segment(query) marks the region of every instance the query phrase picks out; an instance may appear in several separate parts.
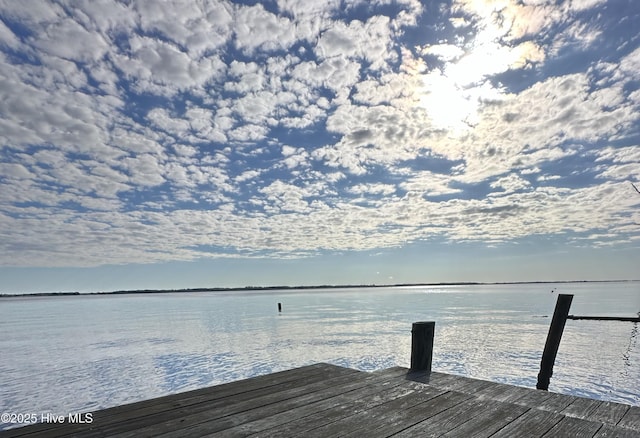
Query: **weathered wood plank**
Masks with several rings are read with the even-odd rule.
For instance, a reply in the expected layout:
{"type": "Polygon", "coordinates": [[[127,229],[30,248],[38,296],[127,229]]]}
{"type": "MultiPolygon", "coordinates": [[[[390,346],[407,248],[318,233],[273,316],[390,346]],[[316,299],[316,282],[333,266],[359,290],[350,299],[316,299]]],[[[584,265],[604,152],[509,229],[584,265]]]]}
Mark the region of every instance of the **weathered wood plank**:
{"type": "Polygon", "coordinates": [[[244,399],[238,402],[234,398],[222,399],[195,406],[191,406],[168,419],[162,415],[147,416],[141,419],[135,419],[129,423],[119,424],[101,428],[100,432],[116,437],[134,437],[142,435],[151,436],[171,436],[202,435],[235,426],[243,422],[292,408],[298,403],[304,403],[310,400],[318,400],[355,389],[366,385],[366,374],[360,373],[355,375],[348,375],[325,379],[321,381],[303,385],[281,391],[276,390],[258,397],[244,399]]]}
{"type": "Polygon", "coordinates": [[[572,437],[588,438],[593,437],[598,430],[602,427],[602,424],[598,422],[593,422],[583,419],[568,417],[564,416],[561,421],[551,428],[547,433],[542,436],[545,438],[572,437]]]}
{"type": "Polygon", "coordinates": [[[225,405],[229,404],[230,397],[234,397],[234,402],[252,399],[288,388],[294,388],[312,383],[322,383],[330,376],[349,376],[358,375],[358,371],[326,364],[320,364],[310,367],[305,367],[271,375],[261,376],[236,382],[232,382],[218,386],[176,394],[148,401],[139,402],[98,411],[94,415],[94,421],[92,425],[64,424],[60,425],[48,424],[35,425],[31,428],[26,428],[22,431],[16,430],[16,435],[11,434],[7,436],[20,436],[28,432],[30,438],[63,436],[80,431],[86,431],[88,437],[93,435],[98,427],[103,428],[112,425],[121,429],[127,427],[128,422],[135,421],[156,424],[160,419],[167,420],[184,417],[185,413],[206,410],[220,404],[225,405]]]}
{"type": "Polygon", "coordinates": [[[367,410],[356,413],[352,415],[348,415],[336,421],[319,428],[314,429],[305,433],[305,438],[311,438],[316,437],[321,438],[335,436],[348,436],[350,432],[357,432],[361,435],[363,430],[371,431],[377,427],[382,425],[389,421],[399,412],[407,409],[443,394],[443,390],[435,388],[423,388],[418,392],[414,392],[391,400],[367,410]]]}
{"type": "Polygon", "coordinates": [[[521,416],[516,419],[495,433],[491,438],[526,438],[541,437],[546,433],[565,417],[556,413],[531,408],[521,416]]]}
{"type": "Polygon", "coordinates": [[[498,383],[490,382],[492,384],[475,392],[474,395],[483,398],[487,398],[502,402],[513,402],[526,396],[532,391],[536,391],[540,392],[542,391],[498,383]]]}
{"type": "Polygon", "coordinates": [[[506,403],[494,402],[484,414],[475,417],[448,432],[443,435],[445,437],[463,437],[486,438],[492,435],[514,420],[518,418],[531,408],[523,406],[506,403]]]}
{"type": "MultiPolygon", "coordinates": [[[[520,397],[513,401],[513,403],[525,406],[534,407],[539,407],[543,403],[554,396],[555,394],[547,391],[539,390],[533,390],[525,392],[522,397],[520,397]]],[[[571,401],[567,401],[562,407],[563,410],[571,401]]]]}
{"type": "MultiPolygon", "coordinates": [[[[307,416],[302,416],[296,419],[289,418],[287,423],[270,425],[270,429],[264,429],[251,436],[255,438],[266,437],[287,437],[298,436],[312,430],[337,421],[344,417],[362,412],[393,399],[415,392],[415,388],[401,383],[397,386],[393,386],[389,388],[379,388],[374,385],[320,402],[317,404],[329,404],[328,408],[321,411],[316,411],[307,416]]],[[[315,405],[307,405],[298,409],[305,410],[308,406],[314,409],[315,405]]],[[[292,411],[281,414],[286,416],[292,411]]],[[[278,419],[275,414],[272,418],[278,419]]]]}
{"type": "Polygon", "coordinates": [[[600,405],[595,411],[591,413],[589,419],[593,421],[599,421],[607,424],[614,425],[618,424],[625,414],[629,410],[630,406],[618,403],[610,402],[606,402],[602,401],[600,405]]]}
{"type": "Polygon", "coordinates": [[[348,415],[359,409],[374,406],[395,398],[415,392],[415,385],[410,385],[397,378],[390,379],[385,375],[373,374],[368,377],[366,386],[344,393],[318,401],[313,401],[307,404],[301,403],[291,409],[243,423],[231,428],[213,434],[213,436],[236,436],[254,434],[270,429],[284,430],[288,428],[293,436],[293,430],[297,433],[319,427],[335,420],[336,417],[348,415]],[[330,410],[334,410],[333,416],[330,410]]]}
{"type": "Polygon", "coordinates": [[[407,369],[406,379],[418,382],[422,382],[429,385],[446,389],[451,390],[450,385],[458,381],[461,376],[445,374],[436,372],[428,373],[415,372],[411,372],[407,369]]]}
{"type": "Polygon", "coordinates": [[[296,407],[336,396],[367,385],[367,374],[361,372],[359,376],[345,376],[327,380],[327,381],[301,387],[227,406],[222,406],[215,409],[184,417],[178,422],[174,421],[148,426],[122,434],[114,435],[120,438],[138,436],[139,433],[165,437],[203,436],[234,427],[244,423],[290,410],[296,407]]]}
{"type": "Polygon", "coordinates": [[[640,434],[637,430],[627,429],[621,427],[617,427],[610,425],[605,425],[600,429],[599,429],[594,438],[639,438],[640,434]]]}
{"type": "Polygon", "coordinates": [[[627,428],[638,431],[640,431],[640,407],[632,406],[627,411],[623,417],[618,423],[618,425],[627,428]]]}
{"type": "Polygon", "coordinates": [[[367,373],[376,376],[385,377],[389,379],[398,380],[403,380],[407,373],[407,369],[402,367],[394,367],[389,369],[379,370],[367,373]]]}
{"type": "Polygon", "coordinates": [[[561,413],[567,416],[572,417],[584,419],[589,419],[597,409],[601,406],[602,402],[598,400],[595,400],[583,398],[576,398],[573,402],[560,412],[561,413]]]}
{"type": "MultiPolygon", "coordinates": [[[[329,373],[333,375],[356,375],[359,371],[328,364],[316,364],[312,365],[219,385],[170,395],[159,398],[132,403],[93,412],[93,424],[105,425],[124,422],[128,420],[153,414],[166,412],[168,416],[182,408],[210,401],[236,396],[240,399],[257,397],[261,393],[270,393],[276,388],[285,388],[299,386],[303,384],[322,381],[326,379],[329,373]]],[[[3,438],[19,437],[29,433],[29,438],[63,436],[72,432],[91,429],[88,425],[58,424],[39,424],[31,426],[9,430],[1,434],[3,438]]]]}
{"type": "Polygon", "coordinates": [[[477,379],[470,378],[461,376],[457,376],[457,379],[453,380],[445,386],[440,386],[444,389],[462,392],[470,393],[474,393],[490,386],[494,383],[493,382],[477,379]]]}
{"type": "MultiPolygon", "coordinates": [[[[434,416],[471,398],[470,395],[452,391],[449,391],[436,397],[405,409],[390,412],[383,416],[379,416],[374,413],[375,423],[371,422],[365,424],[368,436],[391,436],[418,423],[434,416]],[[376,427],[376,422],[380,425],[376,427]]],[[[343,436],[346,437],[362,437],[362,430],[355,429],[343,436]]]]}
{"type": "MultiPolygon", "coordinates": [[[[554,393],[549,393],[549,397],[547,397],[540,401],[535,407],[539,409],[546,410],[552,412],[560,412],[575,401],[577,397],[554,393]]],[[[547,392],[545,391],[538,391],[541,392],[547,392]]]]}
{"type": "Polygon", "coordinates": [[[394,435],[394,438],[434,437],[439,436],[478,416],[486,415],[491,409],[491,402],[486,400],[482,400],[475,398],[471,398],[460,403],[410,427],[394,435]]]}

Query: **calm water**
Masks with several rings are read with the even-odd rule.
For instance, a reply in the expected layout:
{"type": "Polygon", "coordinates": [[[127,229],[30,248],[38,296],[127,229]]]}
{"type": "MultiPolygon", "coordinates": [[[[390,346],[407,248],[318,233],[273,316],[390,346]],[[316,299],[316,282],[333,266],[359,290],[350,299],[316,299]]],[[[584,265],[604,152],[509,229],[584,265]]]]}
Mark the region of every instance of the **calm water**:
{"type": "MultiPolygon", "coordinates": [[[[436,320],[433,369],[439,371],[535,388],[539,364],[557,293],[575,293],[571,314],[634,316],[640,309],[640,283],[601,283],[427,287],[302,291],[234,292],[22,298],[0,299],[0,412],[51,413],[65,415],[70,412],[89,411],[318,362],[327,362],[367,371],[396,366],[409,366],[412,321],[436,320]],[[283,303],[283,313],[277,312],[277,302],[283,303]]],[[[568,321],[551,381],[551,391],[640,405],[640,349],[637,344],[638,324],[620,322],[568,321]]]]}

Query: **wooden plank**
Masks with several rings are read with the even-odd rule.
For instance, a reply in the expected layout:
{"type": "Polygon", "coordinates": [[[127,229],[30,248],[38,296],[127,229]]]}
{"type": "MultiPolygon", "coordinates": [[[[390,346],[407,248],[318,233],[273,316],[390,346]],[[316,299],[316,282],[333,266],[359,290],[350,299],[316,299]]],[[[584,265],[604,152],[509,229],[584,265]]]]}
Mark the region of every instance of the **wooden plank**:
{"type": "Polygon", "coordinates": [[[531,408],[527,407],[508,403],[493,402],[488,410],[483,414],[464,422],[459,426],[444,434],[443,437],[462,437],[487,438],[518,418],[531,408]]]}
{"type": "MultiPolygon", "coordinates": [[[[525,392],[523,396],[516,399],[513,403],[525,406],[538,408],[541,404],[556,395],[547,391],[539,390],[531,390],[526,392],[525,392]]],[[[567,401],[567,403],[562,406],[563,410],[571,401],[567,401]]]]}
{"type": "Polygon", "coordinates": [[[493,385],[493,382],[481,380],[473,379],[466,379],[465,378],[466,382],[460,386],[452,385],[451,389],[460,392],[465,392],[471,394],[473,394],[486,388],[493,385]]]}
{"type": "Polygon", "coordinates": [[[594,436],[594,438],[638,438],[640,435],[638,431],[610,425],[604,425],[594,436]]]}
{"type": "Polygon", "coordinates": [[[535,407],[538,409],[546,410],[552,412],[559,412],[563,411],[566,407],[573,403],[577,397],[554,393],[549,393],[549,397],[547,397],[540,401],[535,407]]]}
{"type": "Polygon", "coordinates": [[[632,406],[628,410],[623,417],[618,423],[618,425],[627,428],[638,431],[640,431],[640,407],[632,406]]]}
{"type": "Polygon", "coordinates": [[[314,384],[274,394],[227,406],[218,407],[213,410],[203,411],[193,415],[188,415],[172,421],[165,421],[160,424],[149,425],[112,436],[120,438],[129,437],[133,438],[140,435],[170,437],[197,436],[203,436],[234,427],[247,422],[266,417],[304,405],[325,399],[360,388],[367,385],[367,373],[361,373],[356,376],[346,376],[328,380],[323,383],[314,384]]]}
{"type": "Polygon", "coordinates": [[[572,437],[593,437],[598,430],[602,427],[602,424],[598,422],[593,422],[586,420],[577,418],[567,417],[566,416],[547,432],[542,436],[545,438],[572,437]]]}
{"type": "Polygon", "coordinates": [[[607,402],[603,401],[600,405],[591,415],[588,419],[594,421],[598,421],[602,422],[606,424],[614,425],[618,424],[627,412],[629,410],[630,406],[619,403],[611,402],[607,402]]]}
{"type": "MultiPolygon", "coordinates": [[[[140,410],[121,421],[111,421],[107,423],[95,423],[82,432],[84,437],[120,435],[131,436],[137,436],[139,430],[151,436],[159,433],[164,428],[171,430],[187,427],[190,421],[195,421],[200,418],[209,419],[231,414],[247,409],[247,406],[253,407],[271,403],[280,398],[287,398],[320,390],[333,385],[340,385],[364,378],[363,373],[343,373],[336,367],[327,369],[309,379],[304,378],[295,380],[292,387],[286,384],[259,388],[253,391],[232,394],[195,404],[190,404],[167,411],[156,412],[140,415],[140,410]],[[330,378],[333,372],[338,373],[338,377],[330,378]]],[[[124,418],[124,414],[114,419],[124,418]]],[[[50,436],[45,432],[42,436],[50,436]]]]}
{"type": "MultiPolygon", "coordinates": [[[[247,398],[259,395],[254,391],[273,392],[274,387],[283,388],[292,387],[307,383],[322,381],[327,378],[327,373],[334,375],[355,375],[359,371],[328,364],[315,364],[308,366],[302,367],[247,379],[170,395],[100,410],[93,413],[93,422],[91,426],[118,423],[134,418],[157,413],[174,411],[180,408],[245,393],[247,398]]],[[[87,429],[88,425],[56,424],[38,424],[3,432],[1,436],[5,438],[19,437],[27,434],[31,437],[45,436],[50,437],[62,436],[73,432],[87,429]],[[44,434],[38,436],[39,431],[44,434]]]]}
{"type": "Polygon", "coordinates": [[[392,367],[392,368],[370,372],[371,375],[378,376],[387,377],[388,379],[409,380],[405,378],[407,374],[408,370],[407,368],[399,367],[392,367]]]}
{"type": "Polygon", "coordinates": [[[374,375],[380,374],[393,373],[397,373],[397,375],[400,375],[408,373],[408,368],[399,366],[395,366],[387,368],[373,371],[369,372],[374,375]]]}
{"type": "MultiPolygon", "coordinates": [[[[427,401],[408,408],[387,413],[383,416],[374,415],[375,422],[369,422],[364,425],[368,436],[391,436],[418,423],[434,416],[471,398],[470,395],[452,391],[449,391],[427,401]]],[[[343,436],[347,437],[362,437],[362,430],[354,430],[350,433],[343,436]]]]}
{"type": "Polygon", "coordinates": [[[287,422],[280,424],[271,424],[269,429],[264,429],[251,436],[255,438],[264,437],[289,437],[304,434],[308,431],[321,427],[339,420],[344,417],[368,410],[387,401],[413,393],[416,389],[400,382],[397,386],[386,388],[379,388],[375,385],[368,386],[362,390],[353,391],[318,403],[321,407],[326,402],[329,406],[326,410],[316,411],[307,416],[297,416],[296,420],[287,414],[291,413],[297,414],[309,407],[315,409],[316,403],[300,407],[290,411],[269,417],[277,421],[279,415],[287,416],[287,422]]]}
{"type": "Polygon", "coordinates": [[[413,373],[409,372],[406,377],[409,380],[420,382],[445,389],[451,390],[450,385],[458,381],[461,376],[445,374],[436,372],[429,373],[413,373]]]}
{"type": "Polygon", "coordinates": [[[444,389],[467,393],[473,394],[479,391],[492,385],[493,382],[471,378],[461,376],[457,376],[457,378],[446,385],[444,389]]]}
{"type": "Polygon", "coordinates": [[[281,436],[287,436],[280,433],[286,430],[291,435],[322,426],[339,418],[408,394],[415,392],[415,385],[410,385],[399,379],[389,380],[386,375],[371,375],[367,381],[367,385],[352,391],[334,396],[320,401],[300,405],[288,410],[252,420],[214,434],[214,436],[234,436],[254,434],[271,429],[269,436],[275,431],[281,436]]]}
{"type": "Polygon", "coordinates": [[[577,397],[573,402],[560,412],[561,413],[567,416],[572,417],[584,419],[590,419],[595,411],[601,406],[602,402],[598,400],[594,400],[580,397],[577,397]]]}
{"type": "Polygon", "coordinates": [[[478,416],[482,416],[490,412],[492,403],[490,401],[471,398],[460,403],[410,427],[394,435],[394,438],[409,438],[435,436],[439,436],[478,416]]]}
{"type": "Polygon", "coordinates": [[[336,436],[349,436],[350,432],[354,432],[361,437],[364,430],[370,431],[384,424],[389,421],[400,412],[438,396],[443,394],[443,390],[435,388],[423,388],[421,391],[408,394],[391,400],[367,410],[356,413],[345,417],[319,428],[314,429],[305,433],[305,438],[312,438],[316,437],[320,438],[336,436]]]}
{"type": "Polygon", "coordinates": [[[502,402],[513,402],[527,395],[532,391],[540,391],[531,389],[499,383],[491,382],[492,384],[475,392],[474,395],[483,398],[487,398],[502,402]]]}
{"type": "Polygon", "coordinates": [[[556,413],[534,409],[529,409],[528,411],[495,433],[491,438],[524,438],[541,437],[546,433],[565,417],[556,413]]]}

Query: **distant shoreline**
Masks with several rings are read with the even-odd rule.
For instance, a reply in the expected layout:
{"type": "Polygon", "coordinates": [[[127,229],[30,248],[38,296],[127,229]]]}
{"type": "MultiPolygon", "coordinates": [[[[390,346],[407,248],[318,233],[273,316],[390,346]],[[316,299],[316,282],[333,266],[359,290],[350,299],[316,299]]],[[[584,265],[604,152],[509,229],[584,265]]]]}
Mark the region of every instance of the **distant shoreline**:
{"type": "Polygon", "coordinates": [[[562,281],[525,281],[503,282],[451,282],[429,283],[408,283],[386,284],[336,285],[290,286],[256,286],[234,287],[193,288],[171,289],[152,289],[124,290],[97,292],[48,292],[0,294],[0,298],[31,297],[81,296],[96,295],[152,294],[173,293],[216,292],[270,291],[275,290],[303,290],[336,289],[377,288],[436,286],[502,285],[537,284],[558,284],[581,283],[602,283],[635,282],[640,280],[566,280],[562,281]]]}

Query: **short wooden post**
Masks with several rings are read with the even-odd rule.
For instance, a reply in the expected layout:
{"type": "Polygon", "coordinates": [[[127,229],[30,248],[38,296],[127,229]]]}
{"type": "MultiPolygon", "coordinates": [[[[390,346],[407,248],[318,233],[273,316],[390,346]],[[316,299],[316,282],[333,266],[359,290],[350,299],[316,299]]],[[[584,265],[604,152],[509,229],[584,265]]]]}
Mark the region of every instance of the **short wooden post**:
{"type": "Polygon", "coordinates": [[[548,388],[553,371],[553,367],[569,311],[573,297],[573,295],[559,294],[557,300],[553,316],[546,341],[541,361],[540,370],[537,381],[536,389],[548,390],[548,388]]]}
{"type": "Polygon", "coordinates": [[[278,311],[281,312],[282,312],[282,304],[280,303],[278,303],[278,311]]]}
{"type": "Polygon", "coordinates": [[[412,337],[411,360],[411,371],[424,371],[430,374],[432,363],[433,343],[435,327],[435,322],[415,322],[412,326],[412,337]]]}

